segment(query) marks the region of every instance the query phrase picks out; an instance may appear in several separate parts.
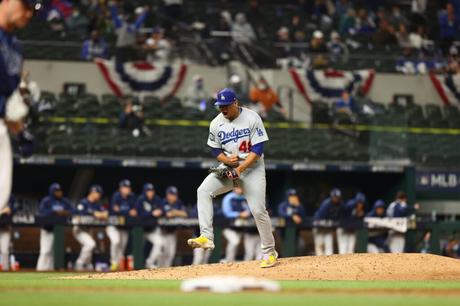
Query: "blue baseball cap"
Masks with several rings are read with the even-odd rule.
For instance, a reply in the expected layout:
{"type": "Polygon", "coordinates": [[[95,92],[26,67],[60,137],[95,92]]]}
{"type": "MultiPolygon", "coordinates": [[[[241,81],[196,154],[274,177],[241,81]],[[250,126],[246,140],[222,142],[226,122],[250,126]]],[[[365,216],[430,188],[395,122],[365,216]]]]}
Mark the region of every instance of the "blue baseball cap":
{"type": "Polygon", "coordinates": [[[146,183],[145,185],[144,183],[143,190],[144,192],[151,191],[155,191],[154,185],[151,183],[146,183]]]}
{"type": "Polygon", "coordinates": [[[385,207],[385,202],[382,200],[381,199],[377,200],[374,204],[374,208],[385,207]]]}
{"type": "Polygon", "coordinates": [[[216,102],[213,104],[216,106],[224,106],[232,104],[237,98],[235,93],[233,90],[226,88],[224,88],[224,89],[218,92],[216,102]]]}
{"type": "Polygon", "coordinates": [[[173,194],[177,195],[178,194],[178,190],[177,187],[173,186],[169,186],[168,188],[167,186],[166,193],[169,194],[173,194]]]}
{"type": "Polygon", "coordinates": [[[340,189],[336,188],[335,188],[331,190],[330,195],[332,197],[341,197],[341,193],[340,189]]]}
{"type": "Polygon", "coordinates": [[[92,185],[89,190],[91,194],[91,192],[96,192],[100,194],[103,194],[103,188],[99,185],[92,185]]]}
{"type": "Polygon", "coordinates": [[[297,193],[296,189],[290,188],[292,189],[288,189],[286,193],[288,197],[289,196],[297,195],[297,193]]]}
{"type": "Polygon", "coordinates": [[[59,183],[55,182],[56,183],[52,183],[49,188],[49,193],[52,194],[56,191],[61,190],[62,190],[61,185],[59,183]]]}
{"type": "Polygon", "coordinates": [[[156,34],[157,33],[164,33],[165,31],[162,27],[158,26],[157,26],[153,28],[152,33],[156,34]]]}
{"type": "Polygon", "coordinates": [[[355,197],[355,200],[358,202],[362,202],[362,203],[366,202],[366,198],[365,194],[364,194],[360,192],[358,192],[355,197]]]}
{"type": "Polygon", "coordinates": [[[120,181],[119,186],[120,187],[131,187],[131,182],[127,179],[123,179],[125,180],[120,181]]]}

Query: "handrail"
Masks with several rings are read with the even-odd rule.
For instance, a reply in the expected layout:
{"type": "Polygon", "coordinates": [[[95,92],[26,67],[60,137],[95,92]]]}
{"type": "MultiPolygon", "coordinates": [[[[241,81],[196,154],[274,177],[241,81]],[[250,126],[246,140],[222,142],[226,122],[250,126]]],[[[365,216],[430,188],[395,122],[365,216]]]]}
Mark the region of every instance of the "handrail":
{"type": "MultiPolygon", "coordinates": [[[[418,127],[396,126],[366,125],[362,124],[352,125],[342,124],[334,127],[334,129],[360,131],[398,133],[423,134],[442,135],[460,135],[460,129],[450,128],[428,128],[418,127]]],[[[80,117],[66,117],[50,116],[48,117],[40,117],[38,122],[55,123],[65,123],[84,124],[88,123],[101,124],[114,124],[118,123],[118,118],[96,117],[92,118],[80,117]]],[[[146,125],[169,126],[181,126],[190,127],[194,126],[199,127],[209,127],[209,121],[205,120],[186,120],[156,119],[152,118],[144,120],[146,125]]],[[[318,123],[314,124],[310,124],[302,122],[264,122],[264,125],[268,128],[291,129],[289,128],[308,129],[319,129],[326,130],[331,129],[331,125],[318,123]]]]}

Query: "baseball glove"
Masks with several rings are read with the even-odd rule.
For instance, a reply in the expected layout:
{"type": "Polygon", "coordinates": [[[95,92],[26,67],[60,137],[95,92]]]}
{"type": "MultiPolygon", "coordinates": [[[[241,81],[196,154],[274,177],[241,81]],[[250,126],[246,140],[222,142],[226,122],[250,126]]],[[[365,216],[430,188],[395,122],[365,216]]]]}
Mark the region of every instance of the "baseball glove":
{"type": "Polygon", "coordinates": [[[214,173],[220,178],[227,178],[234,181],[239,179],[239,178],[237,171],[233,168],[229,167],[213,167],[208,170],[209,173],[214,173]]]}

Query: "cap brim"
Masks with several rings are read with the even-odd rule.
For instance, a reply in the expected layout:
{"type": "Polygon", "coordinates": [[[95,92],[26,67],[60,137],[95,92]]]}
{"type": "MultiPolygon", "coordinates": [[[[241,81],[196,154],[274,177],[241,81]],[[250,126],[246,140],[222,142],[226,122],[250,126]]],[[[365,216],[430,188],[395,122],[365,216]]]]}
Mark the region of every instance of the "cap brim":
{"type": "Polygon", "coordinates": [[[24,6],[31,10],[36,11],[40,10],[43,5],[41,2],[31,2],[33,3],[24,0],[20,2],[22,2],[24,6]]]}
{"type": "Polygon", "coordinates": [[[225,106],[233,104],[236,100],[235,100],[231,102],[217,101],[213,104],[216,106],[225,106]]]}

